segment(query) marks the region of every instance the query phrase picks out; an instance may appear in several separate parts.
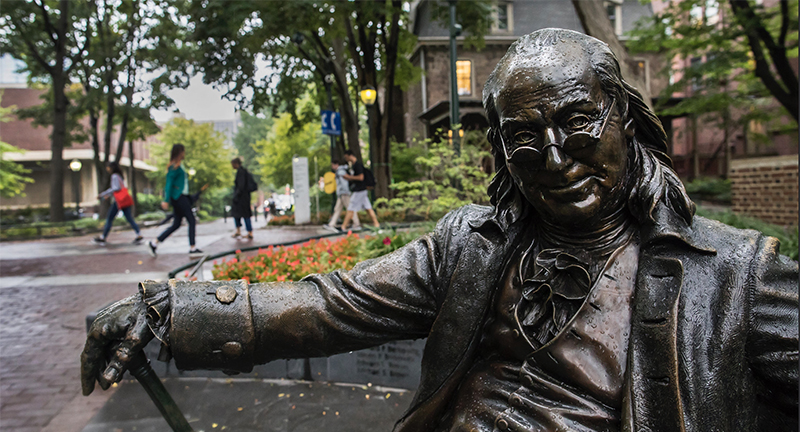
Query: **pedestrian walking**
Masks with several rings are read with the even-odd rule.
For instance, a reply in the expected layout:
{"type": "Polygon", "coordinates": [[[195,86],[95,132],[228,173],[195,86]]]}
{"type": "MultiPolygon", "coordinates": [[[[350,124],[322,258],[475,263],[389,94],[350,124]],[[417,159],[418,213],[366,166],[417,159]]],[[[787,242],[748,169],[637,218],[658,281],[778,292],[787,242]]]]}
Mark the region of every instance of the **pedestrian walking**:
{"type": "Polygon", "coordinates": [[[105,168],[111,175],[111,187],[99,194],[98,199],[105,199],[113,196],[112,202],[107,215],[102,235],[93,239],[93,243],[105,245],[114,220],[121,209],[124,216],[136,233],[136,237],[132,243],[137,244],[144,240],[140,233],[139,227],[136,223],[132,213],[133,200],[126,187],[121,169],[117,161],[109,163],[105,168]]]}
{"type": "Polygon", "coordinates": [[[187,220],[190,249],[189,252],[190,256],[204,253],[195,246],[195,231],[196,221],[192,209],[192,202],[189,194],[188,175],[181,165],[185,155],[185,147],[181,144],[176,144],[172,147],[166,180],[164,199],[160,206],[167,211],[171,205],[175,214],[172,225],[163,231],[155,241],[148,242],[149,252],[156,257],[158,245],[180,227],[182,218],[187,220]]]}
{"type": "MultiPolygon", "coordinates": [[[[336,189],[336,199],[332,215],[327,225],[323,225],[323,228],[330,231],[338,232],[339,230],[336,225],[343,210],[347,210],[351,200],[351,194],[348,181],[344,176],[348,174],[347,165],[338,160],[334,160],[331,164],[332,171],[335,173],[336,189]]],[[[360,222],[356,213],[353,213],[353,225],[352,229],[360,229],[360,222]]]]}
{"type": "Polygon", "coordinates": [[[237,157],[231,161],[231,165],[236,171],[231,209],[231,214],[234,220],[236,230],[232,237],[237,238],[241,237],[241,233],[242,219],[244,219],[244,225],[247,232],[247,240],[253,240],[251,217],[253,212],[250,205],[251,199],[250,194],[257,189],[257,185],[251,174],[242,166],[241,159],[237,157]]]}
{"type": "Polygon", "coordinates": [[[376,228],[380,227],[378,220],[369,200],[367,188],[365,180],[365,170],[361,162],[359,162],[355,155],[350,149],[345,152],[345,159],[351,164],[352,174],[346,174],[342,177],[350,182],[351,195],[350,200],[341,229],[346,232],[348,224],[356,213],[361,210],[366,210],[372,220],[373,224],[376,228]]]}
{"type": "MultiPolygon", "coordinates": [[[[196,193],[189,196],[191,204],[193,209],[200,196],[209,186],[209,183],[202,186],[200,191],[196,193]]],[[[173,220],[175,216],[175,211],[169,213],[166,217],[157,223],[156,226],[160,226],[165,224],[173,220]]]]}

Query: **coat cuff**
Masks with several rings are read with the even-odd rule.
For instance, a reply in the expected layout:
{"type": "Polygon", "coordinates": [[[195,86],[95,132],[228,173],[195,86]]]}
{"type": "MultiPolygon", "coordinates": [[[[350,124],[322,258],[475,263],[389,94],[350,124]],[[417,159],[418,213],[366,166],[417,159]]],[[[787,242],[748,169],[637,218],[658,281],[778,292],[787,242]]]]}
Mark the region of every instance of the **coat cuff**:
{"type": "Polygon", "coordinates": [[[218,281],[202,282],[180,281],[174,279],[169,281],[171,312],[171,322],[169,334],[170,346],[177,368],[182,370],[205,369],[219,369],[227,373],[250,372],[254,364],[255,332],[248,284],[244,281],[218,281]]]}

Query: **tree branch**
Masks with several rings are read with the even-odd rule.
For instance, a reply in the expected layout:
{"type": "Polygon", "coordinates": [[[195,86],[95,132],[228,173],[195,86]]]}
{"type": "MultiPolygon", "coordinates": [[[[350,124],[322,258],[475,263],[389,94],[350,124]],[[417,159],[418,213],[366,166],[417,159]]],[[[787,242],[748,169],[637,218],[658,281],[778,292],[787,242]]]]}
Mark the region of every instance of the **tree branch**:
{"type": "Polygon", "coordinates": [[[49,14],[44,4],[44,1],[38,2],[34,1],[35,4],[41,9],[43,17],[46,32],[51,40],[55,45],[58,43],[54,35],[54,28],[50,19],[49,14]]]}
{"type": "Polygon", "coordinates": [[[363,65],[361,56],[358,52],[357,47],[357,40],[355,35],[353,32],[353,26],[348,12],[345,17],[345,24],[347,32],[348,47],[356,70],[356,79],[359,85],[360,86],[364,85],[363,80],[363,65]]]}
{"type": "Polygon", "coordinates": [[[785,47],[786,38],[788,31],[789,19],[788,0],[780,0],[781,18],[781,27],[779,36],[778,41],[778,46],[785,47]]]}
{"type": "MultiPolygon", "coordinates": [[[[797,106],[798,90],[798,84],[797,77],[788,61],[785,47],[777,45],[771,35],[764,26],[760,18],[753,9],[749,1],[745,1],[729,0],[735,16],[743,27],[750,43],[751,47],[758,45],[764,65],[762,68],[767,67],[761,72],[772,77],[766,58],[760,48],[761,41],[763,42],[767,49],[774,65],[783,84],[788,90],[790,97],[795,100],[794,105],[797,106]]],[[[792,115],[796,118],[796,113],[792,115]]]]}
{"type": "MultiPolygon", "coordinates": [[[[22,39],[33,57],[45,70],[49,74],[53,75],[53,67],[42,57],[33,43],[32,38],[23,36],[22,39]]],[[[19,21],[12,16],[10,18],[13,24],[17,27],[21,29],[27,28],[21,21],[19,21]]]]}

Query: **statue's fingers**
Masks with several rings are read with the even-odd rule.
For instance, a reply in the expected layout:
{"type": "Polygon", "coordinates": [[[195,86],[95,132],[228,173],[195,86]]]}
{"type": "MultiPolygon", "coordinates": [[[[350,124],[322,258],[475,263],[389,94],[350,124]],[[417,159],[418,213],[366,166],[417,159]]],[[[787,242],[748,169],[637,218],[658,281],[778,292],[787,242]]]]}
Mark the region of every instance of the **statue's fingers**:
{"type": "Polygon", "coordinates": [[[81,377],[82,391],[84,395],[88,395],[92,393],[95,382],[98,378],[106,363],[106,359],[105,350],[107,345],[107,341],[98,325],[92,327],[89,332],[84,349],[81,355],[81,377]]]}
{"type": "Polygon", "coordinates": [[[107,389],[112,384],[119,381],[128,367],[135,354],[142,350],[152,337],[150,331],[145,322],[141,321],[130,327],[126,338],[115,346],[113,350],[113,354],[110,359],[108,365],[100,376],[98,381],[103,389],[107,389]]]}

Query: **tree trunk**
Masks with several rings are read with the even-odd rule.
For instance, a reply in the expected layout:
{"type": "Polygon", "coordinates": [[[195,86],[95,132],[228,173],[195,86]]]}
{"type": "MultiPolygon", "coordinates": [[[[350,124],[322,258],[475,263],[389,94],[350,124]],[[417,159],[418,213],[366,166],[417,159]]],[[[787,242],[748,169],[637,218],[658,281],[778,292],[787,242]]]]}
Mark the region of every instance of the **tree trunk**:
{"type": "Polygon", "coordinates": [[[373,168],[376,181],[375,193],[377,197],[391,198],[391,190],[389,186],[392,178],[391,161],[391,120],[394,114],[394,80],[396,69],[398,44],[400,31],[399,26],[400,9],[402,5],[400,1],[392,0],[393,11],[389,27],[391,31],[386,44],[386,54],[383,111],[378,117],[380,126],[376,132],[376,148],[374,153],[377,163],[373,168]]]}
{"type": "Polygon", "coordinates": [[[64,210],[64,166],[63,151],[66,139],[66,118],[68,102],[65,93],[66,78],[63,73],[63,69],[58,69],[62,71],[53,74],[54,107],[53,129],[51,139],[51,147],[52,155],[50,163],[50,221],[55,222],[60,222],[65,219],[64,210]]]}
{"type": "Polygon", "coordinates": [[[130,164],[128,178],[128,182],[130,189],[131,195],[133,199],[133,214],[138,216],[138,204],[137,189],[135,172],[134,163],[134,145],[133,140],[129,140],[129,154],[130,164]]]}
{"type": "Polygon", "coordinates": [[[647,105],[652,108],[651,96],[646,84],[645,76],[640,76],[636,63],[629,55],[625,46],[620,42],[610,21],[603,0],[571,0],[586,34],[607,43],[619,61],[622,74],[625,80],[639,91],[647,105]]]}

